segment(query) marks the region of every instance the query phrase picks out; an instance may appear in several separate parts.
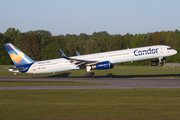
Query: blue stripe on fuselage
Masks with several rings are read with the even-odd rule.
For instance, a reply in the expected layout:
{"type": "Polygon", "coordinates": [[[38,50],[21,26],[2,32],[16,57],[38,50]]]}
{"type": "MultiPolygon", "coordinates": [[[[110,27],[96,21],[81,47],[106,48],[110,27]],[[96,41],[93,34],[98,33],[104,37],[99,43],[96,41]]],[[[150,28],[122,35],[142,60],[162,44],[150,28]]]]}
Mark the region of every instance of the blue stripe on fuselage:
{"type": "Polygon", "coordinates": [[[32,65],[34,63],[31,63],[29,64],[24,65],[15,67],[18,68],[27,68],[24,70],[17,70],[22,73],[26,73],[32,65]]]}

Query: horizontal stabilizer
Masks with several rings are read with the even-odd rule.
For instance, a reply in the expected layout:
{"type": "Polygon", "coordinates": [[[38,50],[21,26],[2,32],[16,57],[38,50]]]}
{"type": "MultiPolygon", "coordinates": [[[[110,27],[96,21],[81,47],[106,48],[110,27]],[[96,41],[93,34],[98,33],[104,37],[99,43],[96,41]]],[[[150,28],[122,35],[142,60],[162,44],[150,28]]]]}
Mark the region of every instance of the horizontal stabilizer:
{"type": "Polygon", "coordinates": [[[20,67],[22,68],[11,67],[7,67],[7,69],[18,70],[26,70],[28,68],[20,67]]]}

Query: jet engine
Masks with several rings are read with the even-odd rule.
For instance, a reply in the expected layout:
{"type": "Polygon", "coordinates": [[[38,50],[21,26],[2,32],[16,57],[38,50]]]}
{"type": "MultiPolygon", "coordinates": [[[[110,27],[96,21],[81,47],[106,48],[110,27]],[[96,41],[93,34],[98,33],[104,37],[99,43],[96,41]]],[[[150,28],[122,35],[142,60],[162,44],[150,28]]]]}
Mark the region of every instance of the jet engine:
{"type": "Polygon", "coordinates": [[[104,62],[97,63],[97,64],[92,66],[92,69],[102,70],[103,69],[110,69],[114,67],[114,65],[108,61],[104,61],[104,62]]]}

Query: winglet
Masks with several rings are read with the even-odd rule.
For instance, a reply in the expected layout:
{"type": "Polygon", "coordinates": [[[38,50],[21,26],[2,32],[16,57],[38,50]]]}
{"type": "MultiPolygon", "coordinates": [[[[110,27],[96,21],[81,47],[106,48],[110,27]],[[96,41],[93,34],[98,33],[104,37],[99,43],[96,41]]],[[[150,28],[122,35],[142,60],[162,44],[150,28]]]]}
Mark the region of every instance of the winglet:
{"type": "Polygon", "coordinates": [[[79,51],[76,51],[77,56],[81,55],[77,52],[79,51]]]}
{"type": "Polygon", "coordinates": [[[67,58],[65,54],[63,53],[61,49],[59,49],[59,51],[61,55],[63,58],[67,58]]]}

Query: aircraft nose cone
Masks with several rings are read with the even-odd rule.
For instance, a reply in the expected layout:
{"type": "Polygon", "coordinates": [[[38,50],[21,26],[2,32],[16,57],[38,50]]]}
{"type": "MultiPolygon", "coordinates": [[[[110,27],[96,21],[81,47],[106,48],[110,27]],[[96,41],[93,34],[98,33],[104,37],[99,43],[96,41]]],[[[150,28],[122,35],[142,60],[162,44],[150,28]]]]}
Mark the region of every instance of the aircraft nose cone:
{"type": "Polygon", "coordinates": [[[178,51],[174,50],[174,54],[177,54],[177,52],[178,51]]]}

